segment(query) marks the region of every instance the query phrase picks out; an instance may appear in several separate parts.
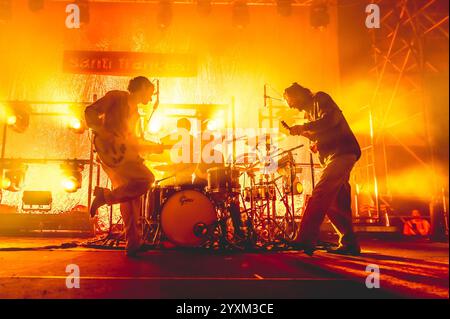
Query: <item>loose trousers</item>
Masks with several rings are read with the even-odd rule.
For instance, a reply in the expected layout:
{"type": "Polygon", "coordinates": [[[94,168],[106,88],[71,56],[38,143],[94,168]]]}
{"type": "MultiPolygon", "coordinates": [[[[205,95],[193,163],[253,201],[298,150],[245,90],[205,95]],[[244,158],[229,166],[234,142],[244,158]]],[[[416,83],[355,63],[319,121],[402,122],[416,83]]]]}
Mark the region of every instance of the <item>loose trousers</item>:
{"type": "Polygon", "coordinates": [[[108,205],[120,203],[120,210],[125,227],[126,237],[126,249],[129,251],[137,250],[142,244],[140,228],[141,195],[145,194],[150,188],[154,181],[154,176],[146,166],[140,161],[134,162],[128,162],[116,167],[110,167],[106,165],[101,165],[110,179],[112,184],[112,190],[105,190],[105,200],[108,205]]]}
{"type": "Polygon", "coordinates": [[[298,236],[296,241],[309,246],[315,246],[319,238],[320,227],[324,220],[326,215],[340,234],[340,245],[354,245],[358,243],[353,228],[352,221],[351,198],[351,187],[349,183],[350,173],[357,160],[356,155],[350,154],[337,156],[327,161],[321,177],[314,189],[312,195],[307,203],[301,222],[298,236]]]}

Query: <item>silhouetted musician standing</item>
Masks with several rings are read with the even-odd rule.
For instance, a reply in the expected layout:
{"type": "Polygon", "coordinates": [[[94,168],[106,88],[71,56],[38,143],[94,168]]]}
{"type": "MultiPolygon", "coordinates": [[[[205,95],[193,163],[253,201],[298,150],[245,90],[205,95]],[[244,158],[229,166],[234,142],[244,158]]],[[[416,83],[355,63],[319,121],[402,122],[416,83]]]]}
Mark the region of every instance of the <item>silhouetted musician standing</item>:
{"type": "MultiPolygon", "coordinates": [[[[139,229],[140,207],[140,196],[146,193],[154,181],[154,176],[145,165],[137,150],[138,141],[137,128],[139,122],[138,103],[146,104],[151,101],[155,86],[145,77],[137,77],[129,81],[128,91],[110,91],[105,96],[86,108],[85,114],[87,125],[94,131],[95,135],[105,147],[103,151],[96,147],[103,168],[112,182],[113,190],[97,187],[94,192],[95,197],[91,205],[90,214],[94,217],[98,208],[106,204],[108,205],[120,203],[120,209],[125,226],[127,255],[135,255],[142,245],[142,239],[139,229]],[[116,165],[108,165],[105,160],[107,151],[112,150],[111,154],[119,154],[123,148],[132,153],[130,157],[116,165]],[[117,145],[117,139],[123,140],[123,144],[117,145]]],[[[122,157],[113,158],[119,162],[122,157]]]]}
{"type": "Polygon", "coordinates": [[[301,222],[299,234],[294,244],[308,254],[312,255],[318,240],[320,226],[327,215],[341,236],[338,248],[331,252],[354,255],[360,255],[360,247],[352,227],[351,194],[351,188],[349,182],[350,172],[361,155],[361,151],[358,143],[340,109],[329,95],[323,92],[313,93],[308,89],[295,83],[284,91],[284,96],[290,108],[294,108],[300,111],[305,111],[310,122],[290,128],[290,135],[303,135],[312,141],[318,151],[320,161],[324,168],[321,178],[315,187],[305,209],[301,222]]]}

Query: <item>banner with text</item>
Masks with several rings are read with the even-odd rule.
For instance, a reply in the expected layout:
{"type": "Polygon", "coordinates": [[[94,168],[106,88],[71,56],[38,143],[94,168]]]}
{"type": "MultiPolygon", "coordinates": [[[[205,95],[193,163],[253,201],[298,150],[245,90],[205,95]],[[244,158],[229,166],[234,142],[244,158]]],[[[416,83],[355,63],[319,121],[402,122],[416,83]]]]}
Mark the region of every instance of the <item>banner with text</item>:
{"type": "Polygon", "coordinates": [[[119,76],[127,76],[146,75],[152,77],[193,77],[197,75],[197,60],[194,55],[186,54],[167,54],[155,53],[96,51],[64,51],[63,66],[64,72],[79,74],[114,75],[119,76]]]}

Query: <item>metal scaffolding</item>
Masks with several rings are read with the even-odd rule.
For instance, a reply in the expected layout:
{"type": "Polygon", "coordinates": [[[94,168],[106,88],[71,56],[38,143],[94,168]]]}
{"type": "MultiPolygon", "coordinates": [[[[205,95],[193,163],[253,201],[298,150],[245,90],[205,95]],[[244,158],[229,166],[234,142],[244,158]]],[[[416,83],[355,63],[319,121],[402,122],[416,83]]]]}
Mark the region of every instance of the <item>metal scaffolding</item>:
{"type": "Polygon", "coordinates": [[[426,76],[430,74],[438,74],[446,71],[437,59],[426,54],[426,49],[436,42],[449,40],[448,23],[449,18],[447,0],[379,0],[374,2],[381,8],[381,29],[368,29],[372,44],[373,66],[370,72],[371,77],[376,79],[372,97],[368,106],[364,109],[371,134],[361,141],[363,152],[363,156],[359,166],[360,176],[365,175],[366,183],[370,183],[373,188],[374,209],[379,222],[383,216],[380,212],[380,205],[387,204],[391,195],[389,183],[390,164],[389,159],[390,146],[394,145],[410,155],[412,161],[433,175],[434,190],[430,190],[430,197],[436,196],[441,188],[436,185],[436,174],[432,135],[430,129],[429,102],[427,98],[426,76]],[[410,125],[410,131],[422,125],[412,144],[411,136],[395,135],[396,129],[402,126],[410,125]],[[402,101],[408,101],[408,111],[395,109],[402,101]]]}

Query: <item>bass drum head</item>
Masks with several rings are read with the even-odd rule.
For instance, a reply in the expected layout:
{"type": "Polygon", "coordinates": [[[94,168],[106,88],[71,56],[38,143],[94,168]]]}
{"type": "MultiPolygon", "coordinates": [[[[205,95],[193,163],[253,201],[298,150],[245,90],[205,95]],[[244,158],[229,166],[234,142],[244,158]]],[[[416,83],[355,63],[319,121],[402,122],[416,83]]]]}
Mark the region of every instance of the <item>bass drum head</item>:
{"type": "Polygon", "coordinates": [[[185,247],[198,247],[208,239],[199,233],[199,230],[215,223],[217,219],[216,213],[212,202],[203,194],[194,190],[183,190],[172,195],[164,205],[161,214],[161,220],[162,230],[169,240],[177,245],[185,247]]]}

